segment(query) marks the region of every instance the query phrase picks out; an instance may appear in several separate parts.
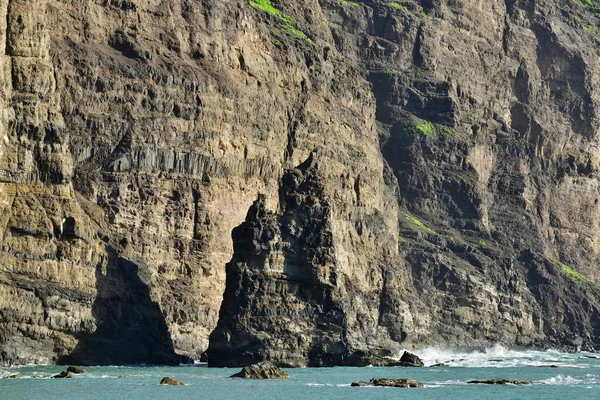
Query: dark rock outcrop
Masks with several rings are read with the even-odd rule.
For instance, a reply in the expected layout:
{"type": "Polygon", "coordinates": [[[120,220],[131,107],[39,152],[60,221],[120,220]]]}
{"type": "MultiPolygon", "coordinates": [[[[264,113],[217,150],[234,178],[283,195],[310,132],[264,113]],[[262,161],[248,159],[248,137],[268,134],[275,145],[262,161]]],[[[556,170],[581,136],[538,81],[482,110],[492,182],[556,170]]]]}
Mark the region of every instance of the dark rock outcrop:
{"type": "Polygon", "coordinates": [[[53,376],[51,377],[54,378],[58,379],[67,378],[73,378],[74,374],[71,372],[65,371],[60,372],[60,373],[53,376]]]}
{"type": "Polygon", "coordinates": [[[377,386],[389,387],[404,388],[420,388],[424,387],[423,383],[408,379],[404,378],[398,379],[391,379],[383,378],[377,379],[373,378],[368,382],[362,381],[356,382],[352,382],[351,386],[354,387],[377,386]]]}
{"type": "Polygon", "coordinates": [[[161,385],[182,386],[185,386],[185,384],[183,383],[168,377],[165,377],[161,379],[160,384],[161,385]]]}
{"type": "Polygon", "coordinates": [[[245,367],[239,372],[231,376],[232,378],[255,379],[288,379],[289,375],[285,371],[269,362],[262,362],[245,367]]]}
{"type": "Polygon", "coordinates": [[[14,373],[16,374],[12,374],[2,377],[2,379],[18,379],[20,378],[20,374],[18,373],[14,373]]]}
{"type": "Polygon", "coordinates": [[[84,369],[80,367],[73,366],[69,366],[67,369],[67,372],[70,372],[74,374],[84,374],[88,372],[84,369]]]}

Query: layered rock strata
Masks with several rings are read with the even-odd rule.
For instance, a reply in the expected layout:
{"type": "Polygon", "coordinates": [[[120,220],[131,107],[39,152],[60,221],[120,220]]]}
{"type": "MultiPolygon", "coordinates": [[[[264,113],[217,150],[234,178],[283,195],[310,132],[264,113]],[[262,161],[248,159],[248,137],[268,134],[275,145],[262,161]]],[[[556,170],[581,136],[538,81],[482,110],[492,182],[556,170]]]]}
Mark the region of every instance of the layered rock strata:
{"type": "Polygon", "coordinates": [[[600,345],[599,310],[598,108],[600,103],[598,56],[600,9],[592,4],[566,0],[488,1],[432,0],[393,2],[381,0],[223,1],[204,0],[100,1],[0,0],[0,362],[7,364],[63,362],[68,364],[177,363],[190,357],[198,359],[206,349],[213,365],[242,365],[267,360],[283,365],[366,364],[404,348],[432,345],[486,346],[496,342],[506,345],[594,349],[600,345]]]}

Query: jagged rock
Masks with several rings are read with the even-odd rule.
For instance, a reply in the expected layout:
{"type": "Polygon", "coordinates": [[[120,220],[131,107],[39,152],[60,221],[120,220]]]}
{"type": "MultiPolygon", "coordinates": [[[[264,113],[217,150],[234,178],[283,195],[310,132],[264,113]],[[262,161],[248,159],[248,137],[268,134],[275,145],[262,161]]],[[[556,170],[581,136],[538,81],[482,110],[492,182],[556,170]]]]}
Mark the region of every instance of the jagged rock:
{"type": "Polygon", "coordinates": [[[160,384],[162,385],[181,386],[185,386],[185,384],[183,383],[168,377],[165,377],[161,379],[160,384]]]}
{"type": "Polygon", "coordinates": [[[514,385],[524,385],[531,384],[534,382],[532,381],[527,380],[505,379],[501,379],[499,380],[495,379],[492,379],[488,380],[477,380],[469,381],[468,383],[472,384],[476,384],[503,385],[507,384],[514,385]]]}
{"type": "Polygon", "coordinates": [[[88,372],[84,369],[80,367],[73,366],[69,366],[67,369],[67,372],[70,372],[74,374],[84,374],[88,372]]]}
{"type": "Polygon", "coordinates": [[[387,387],[408,388],[421,388],[425,386],[422,383],[412,380],[404,378],[398,379],[392,379],[382,378],[378,379],[374,378],[367,382],[361,381],[352,383],[351,386],[355,387],[370,386],[383,386],[387,387]]]}
{"type": "Polygon", "coordinates": [[[243,367],[241,371],[231,376],[233,378],[256,379],[288,379],[289,375],[285,371],[269,362],[261,362],[247,367],[243,367]]]}
{"type": "Polygon", "coordinates": [[[19,379],[20,377],[19,373],[14,373],[16,374],[12,374],[4,377],[1,379],[19,379]]]}
{"type": "Polygon", "coordinates": [[[73,376],[74,376],[72,372],[64,371],[61,372],[51,377],[54,378],[58,379],[67,378],[73,378],[73,376]]]}
{"type": "Polygon", "coordinates": [[[400,362],[404,363],[409,366],[419,367],[423,367],[424,365],[423,361],[416,355],[405,351],[400,359],[400,362]]]}

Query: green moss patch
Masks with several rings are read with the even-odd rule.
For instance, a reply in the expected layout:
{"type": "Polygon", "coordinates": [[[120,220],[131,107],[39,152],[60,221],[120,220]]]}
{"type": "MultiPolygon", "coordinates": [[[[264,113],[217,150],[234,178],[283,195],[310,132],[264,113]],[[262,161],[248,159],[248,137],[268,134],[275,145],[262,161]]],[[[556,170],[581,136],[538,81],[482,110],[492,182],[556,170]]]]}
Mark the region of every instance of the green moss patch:
{"type": "Polygon", "coordinates": [[[406,134],[414,136],[421,135],[427,136],[444,137],[450,137],[455,135],[453,129],[447,126],[433,123],[429,121],[422,121],[417,123],[409,124],[404,125],[403,130],[406,134]]]}
{"type": "Polygon", "coordinates": [[[277,9],[272,5],[270,0],[248,0],[251,6],[267,13],[276,17],[280,19],[285,30],[286,30],[298,37],[305,40],[311,44],[314,44],[313,40],[309,38],[307,34],[301,30],[296,27],[296,22],[293,18],[283,14],[280,10],[277,9]]]}
{"type": "Polygon", "coordinates": [[[427,226],[418,219],[408,213],[404,213],[404,215],[406,219],[427,232],[433,234],[437,234],[435,231],[427,226]]]}
{"type": "Polygon", "coordinates": [[[563,263],[559,260],[555,258],[551,257],[546,258],[553,264],[561,267],[562,271],[572,280],[577,283],[588,283],[593,284],[593,281],[589,278],[579,273],[567,265],[563,263]]]}

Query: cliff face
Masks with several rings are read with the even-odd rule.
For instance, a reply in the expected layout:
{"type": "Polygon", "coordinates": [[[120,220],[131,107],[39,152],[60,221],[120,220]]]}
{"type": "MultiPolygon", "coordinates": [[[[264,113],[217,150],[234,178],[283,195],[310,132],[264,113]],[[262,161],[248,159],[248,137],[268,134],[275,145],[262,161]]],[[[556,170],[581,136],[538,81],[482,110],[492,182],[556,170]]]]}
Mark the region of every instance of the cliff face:
{"type": "Polygon", "coordinates": [[[58,362],[86,364],[178,363],[186,356],[198,359],[206,349],[212,365],[237,365],[268,359],[284,365],[361,364],[405,346],[448,345],[483,346],[491,343],[592,349],[600,346],[598,270],[600,243],[599,76],[600,6],[567,0],[413,1],[214,1],[210,0],[94,1],[0,0],[0,358],[3,363],[58,362]]]}

